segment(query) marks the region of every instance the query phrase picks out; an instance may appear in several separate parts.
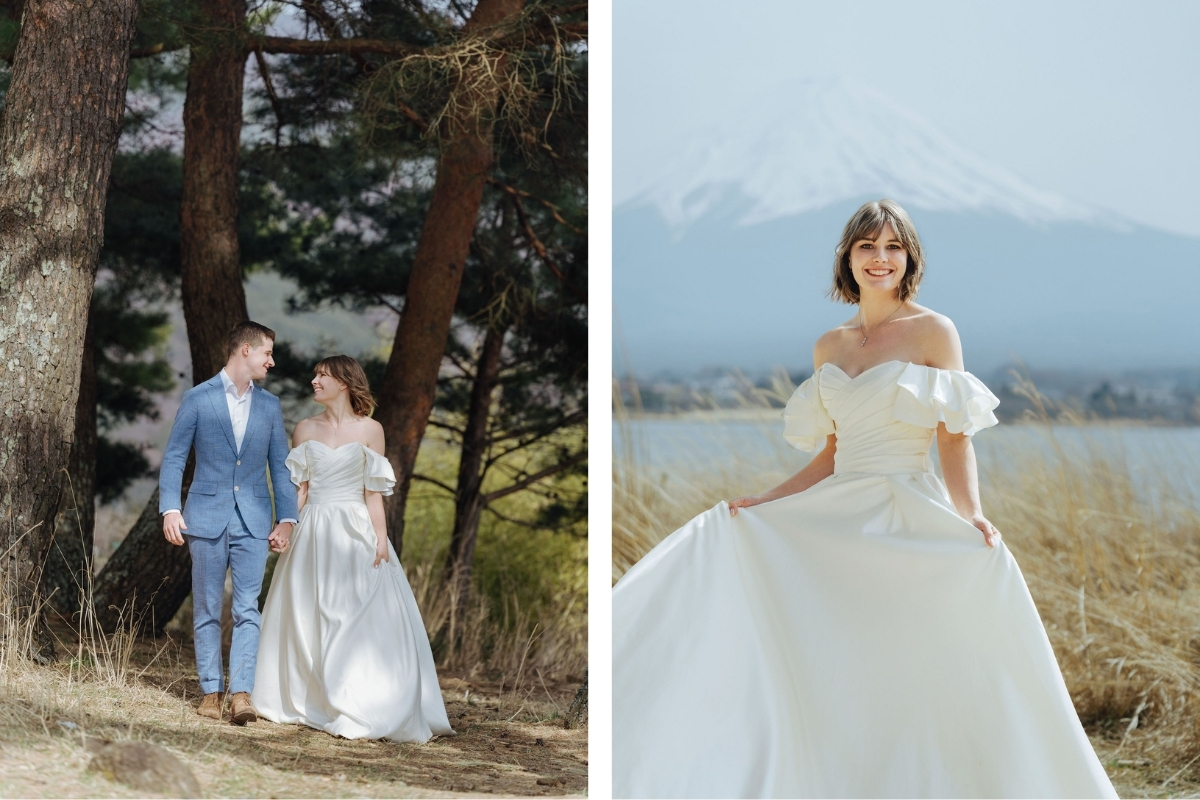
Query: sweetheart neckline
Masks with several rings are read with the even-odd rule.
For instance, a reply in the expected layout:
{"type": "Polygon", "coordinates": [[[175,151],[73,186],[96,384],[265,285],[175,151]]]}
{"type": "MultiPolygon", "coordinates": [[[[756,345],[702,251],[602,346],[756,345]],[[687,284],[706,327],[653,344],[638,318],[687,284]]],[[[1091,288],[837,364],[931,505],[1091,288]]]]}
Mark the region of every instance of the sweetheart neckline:
{"type": "Polygon", "coordinates": [[[850,381],[856,380],[864,375],[881,367],[893,364],[902,364],[910,366],[924,366],[928,368],[927,365],[919,365],[914,362],[897,359],[891,359],[872,366],[865,369],[854,376],[850,376],[845,370],[835,363],[830,361],[824,362],[821,366],[821,370],[830,365],[837,370],[850,381]]]}
{"type": "Polygon", "coordinates": [[[345,447],[353,445],[358,445],[366,449],[371,450],[368,446],[360,442],[355,441],[346,443],[337,447],[331,447],[316,439],[310,439],[300,444],[316,443],[321,445],[332,452],[335,452],[344,448],[345,447]]]}

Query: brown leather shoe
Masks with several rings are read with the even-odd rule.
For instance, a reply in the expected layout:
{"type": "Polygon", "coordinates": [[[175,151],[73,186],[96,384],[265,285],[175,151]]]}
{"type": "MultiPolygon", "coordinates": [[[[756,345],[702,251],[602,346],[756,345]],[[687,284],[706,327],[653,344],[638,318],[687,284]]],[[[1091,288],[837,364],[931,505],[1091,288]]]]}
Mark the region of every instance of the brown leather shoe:
{"type": "Polygon", "coordinates": [[[200,703],[197,713],[202,716],[210,718],[219,721],[222,716],[221,711],[224,695],[222,692],[215,692],[204,695],[200,703]]]}
{"type": "Polygon", "coordinates": [[[233,724],[244,725],[249,722],[257,721],[258,715],[252,704],[249,693],[243,692],[233,693],[231,700],[231,705],[230,720],[233,724]]]}

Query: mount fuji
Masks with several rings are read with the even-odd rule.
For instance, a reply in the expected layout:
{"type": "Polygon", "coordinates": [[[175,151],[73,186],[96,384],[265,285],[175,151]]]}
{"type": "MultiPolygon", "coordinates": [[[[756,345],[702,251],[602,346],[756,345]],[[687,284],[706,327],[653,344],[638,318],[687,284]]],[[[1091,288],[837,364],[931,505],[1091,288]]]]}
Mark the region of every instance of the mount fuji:
{"type": "Polygon", "coordinates": [[[864,200],[889,197],[906,206],[927,250],[927,271],[919,301],[953,318],[962,337],[969,370],[985,373],[1017,358],[1040,368],[1119,370],[1200,366],[1200,321],[1193,309],[1200,285],[1197,268],[1200,239],[1157,230],[1039,187],[950,140],[928,122],[874,89],[840,79],[804,83],[782,98],[779,113],[742,115],[658,148],[640,175],[623,174],[614,187],[613,297],[618,364],[627,355],[635,373],[688,373],[710,365],[758,370],[780,365],[794,369],[811,368],[811,345],[820,333],[852,316],[853,309],[826,300],[834,249],[845,221],[864,200]]]}

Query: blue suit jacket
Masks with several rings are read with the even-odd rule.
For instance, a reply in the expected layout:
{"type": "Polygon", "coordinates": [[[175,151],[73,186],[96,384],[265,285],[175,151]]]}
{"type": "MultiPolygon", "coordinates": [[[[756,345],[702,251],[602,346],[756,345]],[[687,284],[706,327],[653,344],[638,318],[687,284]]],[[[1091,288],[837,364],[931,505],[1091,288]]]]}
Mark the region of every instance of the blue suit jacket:
{"type": "Polygon", "coordinates": [[[269,463],[278,518],[297,518],[296,490],[290,480],[285,460],[289,448],[279,399],[265,390],[255,386],[248,421],[240,452],[236,448],[235,439],[221,377],[217,375],[185,393],[173,425],[160,470],[160,512],[182,508],[187,535],[203,538],[215,538],[223,533],[237,508],[251,534],[257,538],[269,537],[273,519],[266,469],[269,463]],[[185,507],[181,505],[181,484],[188,453],[194,446],[196,454],[196,468],[185,507]]]}

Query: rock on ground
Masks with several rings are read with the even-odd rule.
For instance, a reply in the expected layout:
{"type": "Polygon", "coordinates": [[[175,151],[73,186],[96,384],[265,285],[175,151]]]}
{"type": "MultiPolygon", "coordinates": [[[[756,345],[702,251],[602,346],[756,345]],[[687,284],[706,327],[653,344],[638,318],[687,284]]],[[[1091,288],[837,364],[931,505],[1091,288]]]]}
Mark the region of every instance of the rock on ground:
{"type": "Polygon", "coordinates": [[[88,769],[98,772],[108,779],[124,783],[137,790],[157,793],[168,797],[187,798],[201,798],[201,791],[198,781],[188,767],[173,754],[159,746],[139,741],[115,742],[95,742],[91,749],[95,752],[88,769]]]}

